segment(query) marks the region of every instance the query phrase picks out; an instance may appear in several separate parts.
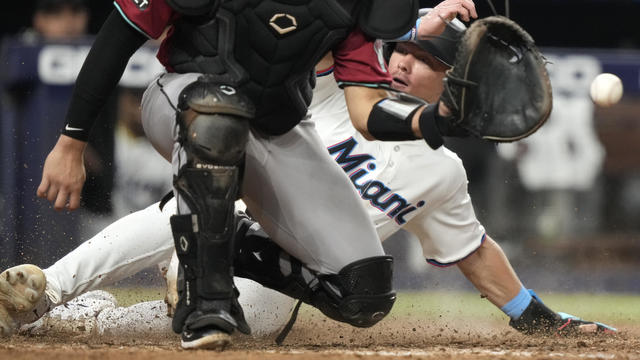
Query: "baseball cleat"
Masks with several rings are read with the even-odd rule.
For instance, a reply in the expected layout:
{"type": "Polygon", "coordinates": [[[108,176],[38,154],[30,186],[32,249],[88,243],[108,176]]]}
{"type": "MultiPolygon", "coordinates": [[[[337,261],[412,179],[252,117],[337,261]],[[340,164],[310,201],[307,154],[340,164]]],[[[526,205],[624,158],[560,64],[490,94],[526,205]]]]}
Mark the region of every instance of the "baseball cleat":
{"type": "MultiPolygon", "coordinates": [[[[22,318],[35,309],[43,297],[46,285],[46,279],[44,274],[40,268],[34,265],[24,264],[6,270],[0,274],[0,337],[6,337],[12,335],[19,326],[22,318]]],[[[35,318],[39,317],[37,313],[35,318]]]]}
{"type": "Polygon", "coordinates": [[[183,349],[213,350],[222,351],[231,345],[231,336],[227,333],[214,327],[204,328],[193,330],[183,330],[181,334],[181,345],[183,349]]]}
{"type": "Polygon", "coordinates": [[[68,302],[54,308],[35,322],[30,324],[24,325],[20,328],[20,333],[27,333],[33,335],[52,332],[74,336],[85,336],[95,333],[99,333],[98,328],[98,315],[108,309],[114,309],[117,305],[117,301],[113,295],[103,290],[97,290],[88,292],[79,296],[68,302]]]}

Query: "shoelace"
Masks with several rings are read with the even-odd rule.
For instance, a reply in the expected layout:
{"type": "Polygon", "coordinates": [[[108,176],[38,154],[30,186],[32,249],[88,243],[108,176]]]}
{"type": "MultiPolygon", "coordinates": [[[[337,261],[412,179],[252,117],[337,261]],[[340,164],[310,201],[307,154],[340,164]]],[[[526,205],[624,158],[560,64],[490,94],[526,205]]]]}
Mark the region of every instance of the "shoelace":
{"type": "Polygon", "coordinates": [[[301,299],[299,299],[295,306],[293,310],[290,318],[286,325],[283,328],[275,340],[276,344],[280,346],[284,341],[287,336],[290,332],[297,319],[298,314],[301,306],[303,302],[302,299],[306,299],[311,295],[312,289],[310,284],[305,291],[301,299]]]}
{"type": "Polygon", "coordinates": [[[297,319],[298,314],[301,306],[303,302],[302,300],[299,300],[294,308],[290,318],[286,325],[284,327],[276,338],[275,340],[276,344],[280,346],[284,341],[287,336],[290,332],[297,319]]]}

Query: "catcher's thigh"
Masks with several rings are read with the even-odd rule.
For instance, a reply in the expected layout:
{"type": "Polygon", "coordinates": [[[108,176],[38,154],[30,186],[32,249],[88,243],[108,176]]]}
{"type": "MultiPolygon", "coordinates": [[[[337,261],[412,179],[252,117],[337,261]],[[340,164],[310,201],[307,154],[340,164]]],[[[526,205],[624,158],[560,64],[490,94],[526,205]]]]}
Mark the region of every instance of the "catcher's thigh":
{"type": "Polygon", "coordinates": [[[275,137],[264,137],[252,132],[247,148],[245,170],[242,194],[249,211],[258,221],[271,238],[290,254],[299,259],[312,269],[321,273],[335,274],[347,265],[364,258],[380,256],[384,254],[379,238],[354,188],[343,171],[329,155],[317,134],[312,121],[304,121],[283,135],[275,137]]]}

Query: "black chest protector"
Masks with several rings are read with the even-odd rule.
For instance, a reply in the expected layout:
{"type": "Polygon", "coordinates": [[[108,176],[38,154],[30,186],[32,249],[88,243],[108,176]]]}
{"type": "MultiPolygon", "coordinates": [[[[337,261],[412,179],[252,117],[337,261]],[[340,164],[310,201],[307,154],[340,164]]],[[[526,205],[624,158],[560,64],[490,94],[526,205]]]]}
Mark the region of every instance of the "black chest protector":
{"type": "MultiPolygon", "coordinates": [[[[238,87],[254,102],[256,113],[251,126],[269,135],[280,135],[290,130],[304,117],[311,100],[315,79],[314,66],[326,53],[342,41],[356,25],[363,7],[360,0],[223,0],[211,15],[193,16],[183,16],[175,23],[169,44],[169,65],[178,73],[196,72],[214,75],[219,81],[238,87]]],[[[413,25],[414,17],[393,31],[403,33],[413,25]]]]}

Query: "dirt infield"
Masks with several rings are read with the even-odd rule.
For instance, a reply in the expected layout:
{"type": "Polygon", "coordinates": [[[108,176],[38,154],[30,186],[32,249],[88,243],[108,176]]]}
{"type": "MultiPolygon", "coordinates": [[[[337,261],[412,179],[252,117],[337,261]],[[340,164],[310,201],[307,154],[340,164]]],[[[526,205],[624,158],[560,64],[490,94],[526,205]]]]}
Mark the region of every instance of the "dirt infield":
{"type": "Polygon", "coordinates": [[[619,335],[605,337],[583,336],[579,338],[537,337],[526,337],[515,332],[502,322],[494,321],[481,327],[471,326],[463,321],[450,322],[441,318],[435,322],[388,318],[372,329],[355,329],[312,314],[299,320],[283,346],[276,346],[273,342],[273,337],[258,339],[238,336],[232,348],[224,352],[186,351],[180,349],[178,339],[172,335],[147,336],[143,338],[127,337],[65,336],[50,333],[46,336],[16,336],[0,344],[0,359],[164,359],[205,359],[212,358],[225,360],[240,359],[320,359],[324,360],[345,359],[569,359],[640,359],[640,326],[619,327],[619,335]]]}

